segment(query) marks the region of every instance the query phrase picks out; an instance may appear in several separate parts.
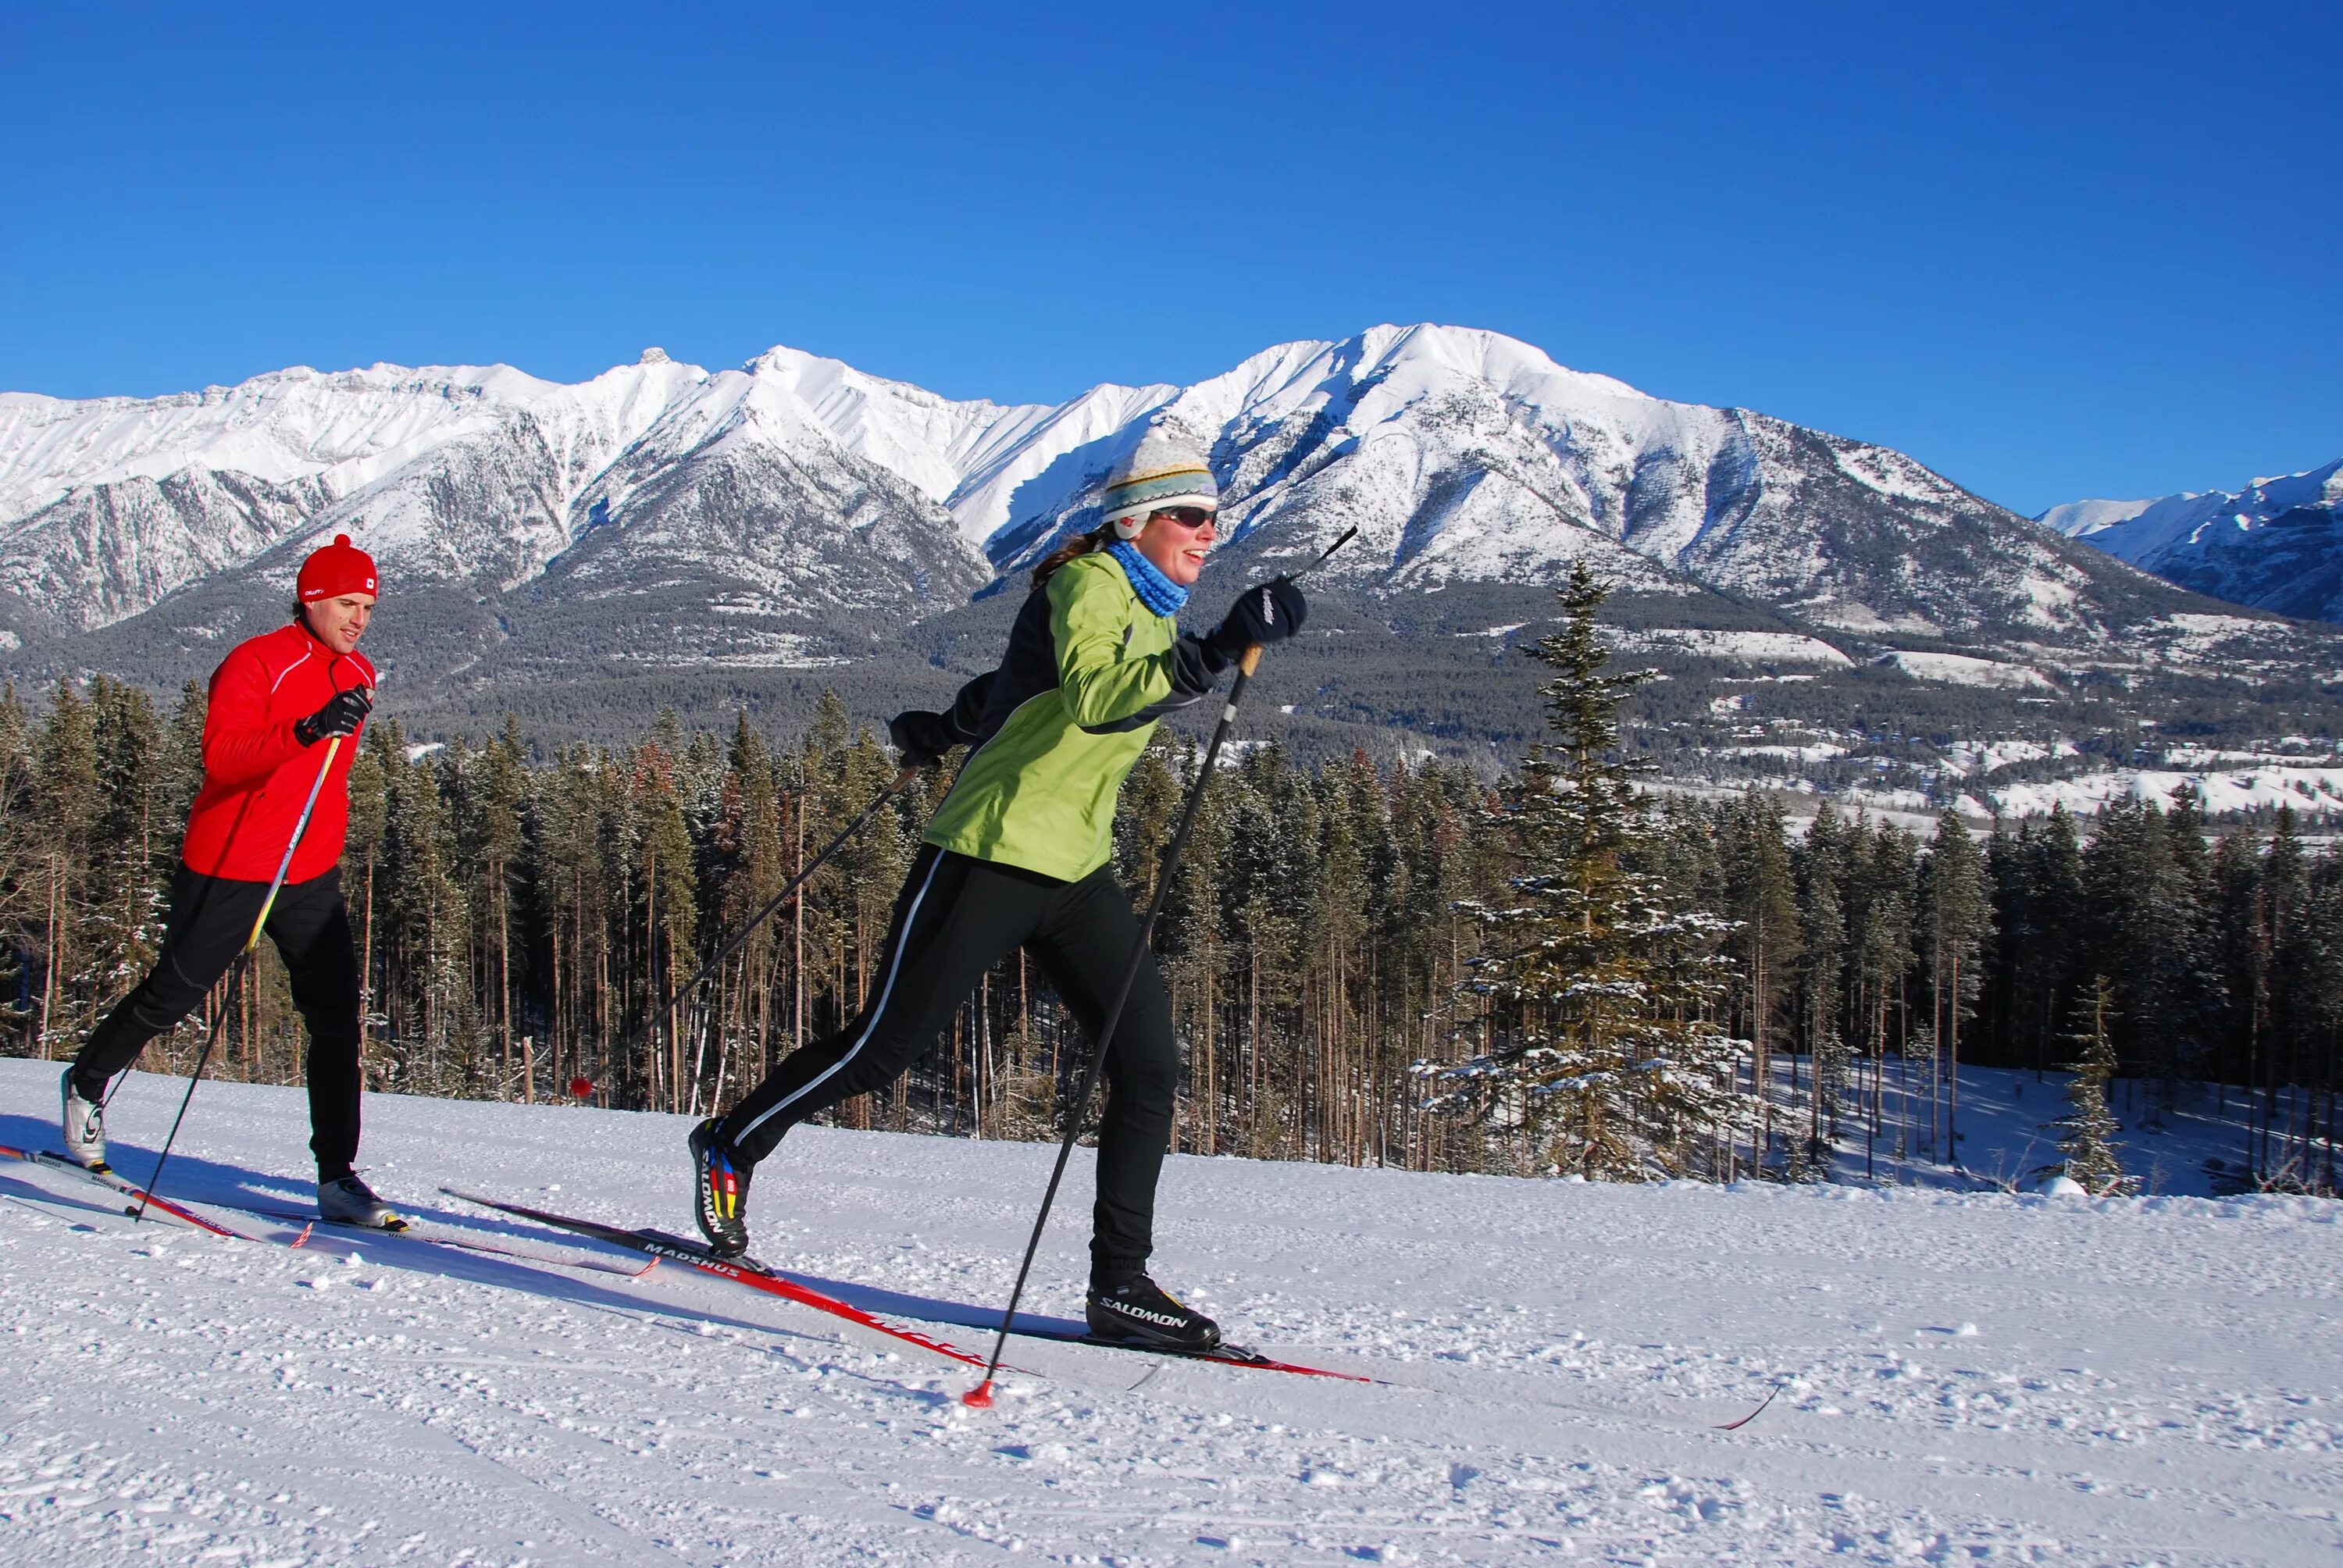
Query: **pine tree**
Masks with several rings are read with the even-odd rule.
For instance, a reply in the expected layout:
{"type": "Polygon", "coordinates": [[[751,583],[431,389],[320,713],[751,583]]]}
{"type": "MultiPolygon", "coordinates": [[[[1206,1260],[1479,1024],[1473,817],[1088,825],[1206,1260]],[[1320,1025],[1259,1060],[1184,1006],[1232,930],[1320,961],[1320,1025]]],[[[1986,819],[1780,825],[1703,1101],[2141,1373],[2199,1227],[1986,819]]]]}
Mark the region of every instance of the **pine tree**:
{"type": "Polygon", "coordinates": [[[1855,846],[1856,855],[1849,883],[1852,944],[1850,1035],[1863,1043],[1862,1060],[1870,1072],[1868,1101],[1864,1106],[1866,1177],[1874,1176],[1877,1138],[1884,1129],[1885,1059],[1892,1036],[1901,1050],[1906,980],[1916,963],[1916,906],[1918,900],[1918,845],[1913,836],[1884,820],[1855,846]]]}
{"type": "Polygon", "coordinates": [[[428,762],[406,759],[404,736],[396,719],[381,724],[385,801],[381,864],[377,884],[377,936],[383,944],[389,1052],[385,1070],[407,1091],[454,1095],[477,1092],[479,1066],[465,964],[468,916],[439,778],[428,762]]]}
{"type": "Polygon", "coordinates": [[[629,980],[639,980],[638,1016],[650,1027],[646,1062],[654,1108],[698,1112],[705,1033],[689,1029],[679,1000],[655,1015],[662,1000],[671,999],[693,966],[697,935],[698,893],[694,852],[681,798],[672,734],[655,730],[654,739],[637,748],[630,758],[630,819],[641,913],[634,949],[639,962],[630,968],[629,980]]]}
{"type": "MultiPolygon", "coordinates": [[[[1849,932],[1841,890],[1849,874],[1850,846],[1855,833],[1826,802],[1816,813],[1794,859],[1801,913],[1799,937],[1803,960],[1799,973],[1797,1030],[1807,1064],[1807,1111],[1805,1134],[1792,1149],[1783,1172],[1793,1181],[1825,1181],[1830,1174],[1830,1141],[1835,1136],[1847,1057],[1840,1020],[1849,954],[1849,932]]],[[[1796,1091],[1795,1059],[1792,1091],[1796,1091]]]]}
{"type": "Polygon", "coordinates": [[[1748,1126],[1755,1102],[1737,1081],[1748,1043],[1727,1035],[1714,1020],[1727,994],[1729,962],[1713,955],[1728,922],[1683,909],[1657,877],[1633,865],[1653,854],[1650,822],[1632,782],[1640,767],[1619,755],[1617,709],[1649,672],[1608,673],[1595,619],[1608,590],[1581,561],[1560,590],[1564,626],[1539,644],[1535,655],[1557,672],[1543,691],[1552,739],[1534,744],[1507,814],[1527,869],[1512,879],[1513,902],[1473,908],[1494,944],[1465,984],[1481,1003],[1487,1049],[1473,1060],[1430,1074],[1441,1108],[1470,1112],[1549,1169],[1615,1181],[1689,1173],[1722,1135],[1748,1126]]]}
{"type": "Polygon", "coordinates": [[[165,920],[166,879],[157,876],[158,839],[176,847],[181,824],[162,815],[163,777],[153,765],[160,739],[152,700],[146,692],[100,675],[90,685],[91,739],[97,793],[87,865],[86,939],[91,1000],[101,1005],[124,993],[143,975],[160,945],[165,920]]]}
{"type": "Polygon", "coordinates": [[[1924,877],[1924,938],[1928,972],[1931,1052],[1931,1151],[1956,1167],[1960,1164],[1958,1121],[1961,1026],[1973,1013],[1981,981],[1980,961],[1993,922],[1987,865],[1958,815],[1948,808],[1941,815],[1924,877]],[[1938,1143],[1936,1111],[1939,1088],[1943,1090],[1942,1144],[1938,1143]]]}
{"type": "Polygon", "coordinates": [[[2051,1126],[2058,1132],[2063,1162],[2036,1171],[2038,1177],[2064,1173],[2094,1196],[2121,1195],[2137,1184],[2126,1176],[2111,1140],[2121,1131],[2107,1102],[2107,1085],[2116,1070],[2116,1050],[2111,1029],[2115,1017],[2115,988],[2105,975],[2095,975],[2087,992],[2077,1002],[2067,1039],[2076,1049],[2076,1060],[2066,1068],[2074,1075],[2067,1088],[2069,1110],[2051,1126]]]}
{"type": "MultiPolygon", "coordinates": [[[[518,1085],[524,1099],[534,1101],[534,1086],[515,1077],[516,941],[515,891],[525,839],[525,814],[529,785],[517,718],[508,715],[502,733],[478,754],[467,756],[452,747],[444,776],[455,789],[451,813],[458,861],[464,869],[466,899],[473,924],[469,943],[476,977],[472,991],[482,1020],[497,1041],[499,1093],[518,1085]]],[[[526,949],[518,980],[526,980],[526,949]]]]}
{"type": "Polygon", "coordinates": [[[1753,1133],[1750,1154],[1753,1167],[1765,1167],[1774,1139],[1773,1051],[1789,1015],[1796,962],[1801,952],[1798,909],[1782,809],[1778,798],[1752,789],[1723,810],[1718,826],[1723,869],[1722,912],[1736,923],[1726,944],[1740,975],[1735,1022],[1753,1040],[1752,1081],[1760,1103],[1760,1123],[1753,1133]]]}
{"type": "Polygon", "coordinates": [[[0,1018],[18,1038],[17,1050],[36,1049],[28,1036],[37,1017],[36,970],[29,950],[31,932],[40,925],[42,870],[36,849],[42,836],[41,792],[38,789],[34,727],[12,681],[0,685],[0,1018]]]}
{"type": "Polygon", "coordinates": [[[67,680],[59,682],[36,743],[36,773],[42,823],[39,855],[45,884],[41,950],[45,960],[37,1029],[40,1054],[45,1059],[63,1048],[91,1020],[84,1016],[91,1008],[85,912],[102,789],[90,706],[67,680]]]}

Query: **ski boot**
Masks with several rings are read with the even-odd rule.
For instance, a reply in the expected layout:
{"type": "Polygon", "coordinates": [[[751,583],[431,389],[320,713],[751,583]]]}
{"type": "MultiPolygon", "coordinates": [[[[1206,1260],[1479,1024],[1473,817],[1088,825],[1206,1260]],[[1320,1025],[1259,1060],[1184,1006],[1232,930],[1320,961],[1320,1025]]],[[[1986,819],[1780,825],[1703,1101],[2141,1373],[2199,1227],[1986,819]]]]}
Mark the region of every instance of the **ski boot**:
{"type": "Polygon", "coordinates": [[[1182,1352],[1199,1353],[1217,1349],[1221,1342],[1220,1328],[1212,1320],[1183,1305],[1142,1274],[1109,1288],[1092,1285],[1086,1301],[1086,1319],[1091,1333],[1096,1338],[1146,1345],[1182,1352]]]}
{"type": "Polygon", "coordinates": [[[330,1181],[320,1181],[317,1191],[317,1206],[321,1218],[327,1221],[358,1227],[395,1231],[405,1228],[406,1222],[354,1172],[330,1181]]]}
{"type": "Polygon", "coordinates": [[[695,1168],[695,1216],[711,1252],[721,1258],[739,1257],[747,1251],[749,1239],[744,1218],[753,1163],[739,1160],[718,1140],[719,1120],[711,1118],[699,1123],[689,1135],[689,1144],[695,1168]]]}
{"type": "Polygon", "coordinates": [[[103,1171],[107,1169],[102,1093],[96,1100],[83,1098],[75,1086],[75,1069],[68,1067],[61,1079],[62,1135],[66,1156],[89,1170],[103,1171]]]}

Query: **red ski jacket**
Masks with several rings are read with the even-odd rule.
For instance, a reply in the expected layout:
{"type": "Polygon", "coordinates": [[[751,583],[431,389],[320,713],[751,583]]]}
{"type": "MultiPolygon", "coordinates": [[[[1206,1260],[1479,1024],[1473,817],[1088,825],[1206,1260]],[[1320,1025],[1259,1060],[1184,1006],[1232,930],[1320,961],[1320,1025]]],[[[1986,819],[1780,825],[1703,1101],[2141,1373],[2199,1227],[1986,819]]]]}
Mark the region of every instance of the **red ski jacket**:
{"type": "MultiPolygon", "coordinates": [[[[359,653],[336,655],[297,622],[238,644],[212,675],[203,745],[204,781],[191,810],[182,849],[183,861],[196,872],[231,879],[266,882],[275,877],[329,741],[305,748],[294,735],[294,724],[324,706],[340,689],[376,683],[375,668],[359,653]]],[[[343,739],[287,877],[289,883],[307,880],[335,868],[343,853],[348,814],[347,781],[356,752],[357,735],[343,739]]]]}

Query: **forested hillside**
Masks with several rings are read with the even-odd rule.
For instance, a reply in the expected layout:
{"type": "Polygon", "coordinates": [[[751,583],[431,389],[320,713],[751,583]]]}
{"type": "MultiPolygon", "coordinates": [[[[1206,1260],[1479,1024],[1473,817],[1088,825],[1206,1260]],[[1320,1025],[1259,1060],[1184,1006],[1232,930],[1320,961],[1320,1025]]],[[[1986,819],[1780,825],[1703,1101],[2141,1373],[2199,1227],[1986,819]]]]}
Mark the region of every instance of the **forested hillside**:
{"type": "MultiPolygon", "coordinates": [[[[1190,1063],[1175,1136],[1186,1151],[1427,1169],[1814,1177],[1831,1141],[1956,1164],[1960,1064],[2056,1069],[2081,1060],[2097,1018],[2122,1074],[2153,1081],[2148,1117],[2186,1091],[2250,1097],[2253,1181],[2333,1191],[2343,984],[2343,854],[2306,849],[2283,812],[2271,830],[2208,835],[2187,797],[2174,809],[2119,801],[2086,826],[2062,812],[1974,838],[1949,811],[1933,839],[1825,807],[1794,838],[1778,799],[1756,791],[1706,802],[1623,793],[1594,849],[1556,841],[1552,764],[1493,788],[1456,764],[1339,761],[1308,769],[1265,744],[1214,776],[1158,939],[1190,1063]],[[1633,879],[1607,908],[1625,943],[1585,950],[1640,987],[1618,1038],[1702,1039],[1686,1070],[1724,1075],[1690,1101],[1646,1060],[1591,1062],[1563,1090],[1523,1066],[1554,1045],[1492,979],[1554,933],[1550,883],[1595,866],[1633,879]],[[1551,1096],[1587,1104],[1585,1072],[1615,1076],[1636,1157],[1621,1167],[1591,1159],[1551,1096]],[[1479,1061],[1512,1073],[1512,1095],[1456,1094],[1453,1073],[1479,1061]]],[[[371,728],[356,770],[345,878],[368,981],[368,1081],[413,1092],[700,1111],[731,1100],[794,1041],[860,1004],[901,875],[950,768],[902,795],[748,943],[674,1025],[651,1015],[682,980],[887,782],[893,759],[830,698],[801,735],[687,733],[670,716],[628,745],[531,754],[513,722],[478,746],[409,747],[395,721],[371,728]]],[[[167,712],[139,689],[103,678],[0,699],[0,1036],[10,1054],[63,1058],[153,958],[164,888],[197,774],[204,693],[192,684],[167,712]]],[[[991,974],[939,1046],[888,1099],[851,1102],[842,1121],[995,1138],[1044,1137],[1080,1043],[1038,973],[1013,960],[991,974]]],[[[1161,733],[1125,788],[1117,856],[1126,882],[1143,898],[1195,762],[1189,740],[1161,733]]],[[[235,1000],[216,1071],[262,1082],[297,1079],[298,1027],[274,953],[264,945],[257,985],[235,1000]]],[[[1628,688],[1596,655],[1547,687],[1550,718],[1602,681],[1614,706],[1628,688]]],[[[185,1070],[207,1020],[190,1020],[147,1064],[185,1070]]]]}

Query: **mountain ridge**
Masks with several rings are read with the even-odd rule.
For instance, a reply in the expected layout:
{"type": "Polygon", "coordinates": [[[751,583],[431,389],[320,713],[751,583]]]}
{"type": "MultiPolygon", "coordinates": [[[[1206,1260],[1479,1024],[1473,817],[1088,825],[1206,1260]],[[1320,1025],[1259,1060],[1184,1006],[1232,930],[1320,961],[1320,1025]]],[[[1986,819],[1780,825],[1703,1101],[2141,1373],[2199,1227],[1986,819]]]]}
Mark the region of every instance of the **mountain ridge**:
{"type": "Polygon", "coordinates": [[[1517,655],[1553,612],[1549,590],[1582,558],[1614,583],[1622,628],[1686,679],[1655,721],[1703,759],[1731,756],[1750,709],[1711,710],[1692,684],[1763,677],[1768,703],[1852,734],[1857,707],[1901,711],[1880,733],[1983,722],[2023,728],[2050,682],[2086,709],[2099,690],[2141,686],[2141,719],[2201,709],[2223,671],[2255,667],[2310,678],[2315,656],[2282,621],[2211,603],[1978,498],[1905,454],[1747,410],[1664,401],[1492,331],[1421,324],[1272,346],[1193,386],[1104,384],[1051,406],[951,398],[782,346],[728,370],[681,365],[657,349],[580,383],[549,382],[505,367],[288,370],[173,398],[0,402],[0,656],[20,681],[106,671],[156,687],[202,677],[233,641],[280,622],[301,556],[338,531],[377,553],[393,596],[368,644],[406,713],[455,731],[516,707],[558,731],[600,733],[657,707],[796,711],[832,687],[873,708],[943,690],[991,658],[1026,566],[1067,533],[1096,522],[1096,493],[1116,459],[1151,422],[1181,427],[1208,452],[1224,494],[1222,543],[1198,589],[1200,615],[1252,577],[1311,558],[1346,527],[1361,535],[1312,579],[1313,627],[1279,662],[1294,690],[1258,719],[1303,747],[1499,758],[1520,745],[1537,711],[1534,669],[1517,655]]]}
{"type": "Polygon", "coordinates": [[[2077,501],[2048,509],[2036,520],[2112,556],[2197,592],[2251,608],[2299,618],[2343,622],[2343,458],[2294,474],[2259,477],[2237,491],[2184,492],[2144,501],[2077,501]]]}
{"type": "MultiPolygon", "coordinates": [[[[1262,554],[1307,552],[1340,509],[1363,531],[1342,571],[1399,589],[1449,580],[1533,580],[1588,550],[1622,578],[1656,588],[1681,578],[1755,596],[1851,630],[1944,631],[1907,574],[1882,562],[1848,573],[1848,539],[1826,548],[1795,491],[1834,491],[1838,514],[1944,540],[1947,528],[1973,536],[1955,553],[1984,573],[1999,538],[2028,526],[1902,454],[1745,411],[1664,401],[1491,331],[1421,324],[1274,346],[1192,387],[1100,385],[1055,406],[952,399],[783,346],[714,373],[656,352],[578,384],[552,383],[502,366],[276,372],[194,395],[72,403],[17,393],[0,407],[0,585],[43,603],[72,630],[107,626],[205,577],[246,567],[289,534],[287,513],[323,494],[310,533],[351,530],[393,564],[510,592],[628,506],[641,481],[719,439],[769,446],[786,458],[859,459],[897,476],[946,516],[962,541],[1007,573],[1079,525],[1103,474],[1150,421],[1182,427],[1211,450],[1231,499],[1231,545],[1263,529],[1293,537],[1256,541],[1262,554]],[[254,499],[217,496],[189,481],[177,499],[139,490],[153,568],[125,572],[97,559],[130,492],[194,472],[246,476],[254,499]],[[186,530],[176,550],[161,549],[175,507],[186,530]]],[[[1951,620],[2057,624],[2092,568],[2041,537],[2022,543],[2028,570],[2001,584],[1998,604],[1964,603],[1951,620]]]]}

